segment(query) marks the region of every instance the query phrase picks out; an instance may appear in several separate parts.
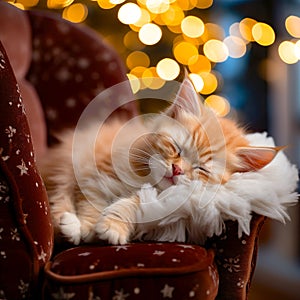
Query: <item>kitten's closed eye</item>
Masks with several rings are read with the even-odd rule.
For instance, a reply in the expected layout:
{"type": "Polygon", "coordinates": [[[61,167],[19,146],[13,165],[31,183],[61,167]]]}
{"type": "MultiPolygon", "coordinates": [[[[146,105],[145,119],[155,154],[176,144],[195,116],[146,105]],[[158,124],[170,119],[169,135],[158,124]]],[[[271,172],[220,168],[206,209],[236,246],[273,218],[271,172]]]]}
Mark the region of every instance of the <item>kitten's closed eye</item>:
{"type": "Polygon", "coordinates": [[[204,167],[202,166],[194,166],[193,169],[196,170],[202,171],[208,174],[209,172],[210,174],[210,171],[204,167]]]}

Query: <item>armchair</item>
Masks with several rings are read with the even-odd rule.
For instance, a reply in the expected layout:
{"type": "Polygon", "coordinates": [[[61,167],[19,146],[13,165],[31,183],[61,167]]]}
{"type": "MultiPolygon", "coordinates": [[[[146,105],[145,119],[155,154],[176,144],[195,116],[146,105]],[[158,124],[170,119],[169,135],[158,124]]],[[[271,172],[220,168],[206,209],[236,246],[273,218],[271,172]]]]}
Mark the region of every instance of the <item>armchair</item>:
{"type": "MultiPolygon", "coordinates": [[[[36,166],[36,160],[46,154],[46,149],[56,142],[53,133],[74,126],[86,105],[102,90],[126,80],[125,69],[116,52],[98,35],[87,27],[72,24],[50,13],[35,11],[21,11],[6,3],[0,1],[0,183],[0,299],[7,299],[146,299],[217,299],[243,300],[247,298],[255,265],[258,235],[265,218],[258,215],[253,216],[250,235],[238,239],[236,222],[227,222],[223,235],[210,238],[205,246],[176,243],[134,243],[123,246],[112,246],[104,244],[61,247],[53,244],[53,231],[45,188],[36,166]]],[[[113,117],[130,118],[138,113],[137,106],[132,102],[115,112],[113,117]]],[[[123,93],[130,93],[129,87],[123,93]]]]}

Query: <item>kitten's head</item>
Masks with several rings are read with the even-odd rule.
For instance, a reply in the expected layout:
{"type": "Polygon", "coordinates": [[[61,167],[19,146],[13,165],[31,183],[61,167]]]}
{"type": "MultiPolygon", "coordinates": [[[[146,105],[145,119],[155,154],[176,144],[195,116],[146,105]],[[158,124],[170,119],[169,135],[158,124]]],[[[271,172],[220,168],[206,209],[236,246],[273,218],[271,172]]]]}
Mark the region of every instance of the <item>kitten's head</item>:
{"type": "Polygon", "coordinates": [[[173,103],[169,108],[153,121],[154,125],[150,133],[142,136],[134,143],[130,151],[130,161],[135,173],[144,178],[151,183],[156,184],[158,188],[163,189],[186,179],[203,181],[218,184],[226,182],[234,172],[246,172],[259,170],[271,162],[277,152],[278,148],[260,147],[250,147],[248,142],[244,136],[244,131],[234,122],[228,119],[217,117],[213,111],[204,105],[189,80],[185,78],[173,103]]]}

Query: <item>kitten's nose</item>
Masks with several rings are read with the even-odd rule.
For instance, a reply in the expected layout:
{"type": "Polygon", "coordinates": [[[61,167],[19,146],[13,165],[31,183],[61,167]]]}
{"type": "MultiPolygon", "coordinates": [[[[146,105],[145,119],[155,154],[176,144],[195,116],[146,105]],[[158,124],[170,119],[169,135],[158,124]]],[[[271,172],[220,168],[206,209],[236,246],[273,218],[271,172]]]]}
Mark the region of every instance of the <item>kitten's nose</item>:
{"type": "Polygon", "coordinates": [[[184,174],[183,170],[177,165],[176,164],[172,164],[173,176],[182,175],[184,174]]]}

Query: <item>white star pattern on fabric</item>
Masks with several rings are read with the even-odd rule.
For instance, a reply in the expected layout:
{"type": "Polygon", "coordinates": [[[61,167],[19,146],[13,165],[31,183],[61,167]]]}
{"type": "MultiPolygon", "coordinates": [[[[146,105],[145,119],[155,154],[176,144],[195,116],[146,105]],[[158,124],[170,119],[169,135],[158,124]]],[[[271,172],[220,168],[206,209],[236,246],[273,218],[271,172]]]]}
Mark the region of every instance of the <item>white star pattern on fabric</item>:
{"type": "Polygon", "coordinates": [[[128,297],[129,297],[130,294],[128,293],[124,294],[124,290],[122,289],[119,291],[117,291],[116,289],[115,294],[112,299],[113,300],[124,300],[128,297]]]}
{"type": "Polygon", "coordinates": [[[181,244],[183,245],[178,245],[178,246],[183,248],[186,249],[196,249],[191,245],[187,245],[181,244]]]}
{"type": "Polygon", "coordinates": [[[19,165],[15,166],[19,169],[20,169],[20,176],[23,176],[24,174],[28,175],[28,169],[23,159],[21,161],[21,165],[19,165]]]}
{"type": "Polygon", "coordinates": [[[165,254],[165,251],[163,251],[155,250],[153,254],[154,255],[161,256],[165,254]]]}
{"type": "Polygon", "coordinates": [[[119,252],[121,250],[128,250],[129,246],[114,246],[114,247],[116,250],[116,252],[119,252]]]}
{"type": "Polygon", "coordinates": [[[46,261],[47,255],[42,248],[40,255],[38,255],[38,260],[42,260],[44,263],[46,261]]]}
{"type": "Polygon", "coordinates": [[[52,297],[55,299],[61,300],[65,300],[72,299],[75,295],[75,293],[65,293],[62,287],[60,287],[57,293],[52,293],[52,297]]]}
{"type": "Polygon", "coordinates": [[[173,298],[173,295],[172,295],[175,288],[170,286],[167,284],[166,283],[164,287],[161,291],[162,295],[163,293],[163,298],[173,298]]]}

